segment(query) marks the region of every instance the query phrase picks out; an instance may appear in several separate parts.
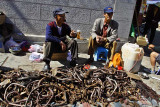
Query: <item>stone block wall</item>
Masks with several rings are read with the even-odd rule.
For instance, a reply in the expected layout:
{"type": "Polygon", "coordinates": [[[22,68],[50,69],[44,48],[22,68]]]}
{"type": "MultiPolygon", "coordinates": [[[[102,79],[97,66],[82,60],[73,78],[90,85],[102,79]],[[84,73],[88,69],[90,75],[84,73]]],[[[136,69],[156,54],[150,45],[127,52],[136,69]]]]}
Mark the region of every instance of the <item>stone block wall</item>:
{"type": "MultiPolygon", "coordinates": [[[[37,42],[44,41],[45,32],[46,24],[53,20],[53,16],[52,14],[53,10],[59,7],[61,7],[65,10],[69,12],[66,16],[67,22],[71,27],[74,31],[78,29],[82,31],[82,36],[86,38],[90,37],[90,32],[94,22],[96,18],[101,17],[103,17],[103,9],[107,6],[111,6],[115,8],[114,15],[113,19],[114,18],[119,24],[119,37],[126,38],[128,38],[128,36],[132,19],[133,15],[134,8],[135,6],[136,0],[0,0],[0,11],[2,11],[6,14],[7,18],[7,20],[15,25],[15,32],[18,32],[17,33],[21,32],[31,41],[35,41],[37,42]]],[[[23,39],[22,35],[19,35],[15,37],[21,39],[23,39]]]]}

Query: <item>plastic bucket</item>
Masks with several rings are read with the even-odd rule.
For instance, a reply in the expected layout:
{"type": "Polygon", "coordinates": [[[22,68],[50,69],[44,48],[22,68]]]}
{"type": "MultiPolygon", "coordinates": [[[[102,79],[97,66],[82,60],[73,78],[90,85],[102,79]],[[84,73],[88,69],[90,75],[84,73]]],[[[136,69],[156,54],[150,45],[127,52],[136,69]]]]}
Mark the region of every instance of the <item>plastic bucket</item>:
{"type": "Polygon", "coordinates": [[[121,52],[122,50],[122,58],[124,62],[124,70],[129,71],[133,73],[135,73],[139,71],[142,59],[144,55],[144,51],[143,48],[140,47],[136,44],[129,43],[125,43],[122,47],[121,52]]]}

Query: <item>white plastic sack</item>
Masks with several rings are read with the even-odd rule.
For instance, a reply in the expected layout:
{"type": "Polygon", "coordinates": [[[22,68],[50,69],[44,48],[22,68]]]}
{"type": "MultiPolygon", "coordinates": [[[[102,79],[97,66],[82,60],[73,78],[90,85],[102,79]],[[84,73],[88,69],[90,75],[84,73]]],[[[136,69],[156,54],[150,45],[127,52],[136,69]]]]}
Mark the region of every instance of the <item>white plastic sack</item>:
{"type": "Polygon", "coordinates": [[[31,52],[33,53],[29,56],[29,60],[31,61],[35,61],[38,62],[42,61],[42,60],[44,56],[43,54],[35,52],[31,52]]]}
{"type": "Polygon", "coordinates": [[[30,52],[42,52],[43,50],[43,46],[37,45],[39,44],[34,44],[33,46],[32,44],[28,50],[30,52]]]}

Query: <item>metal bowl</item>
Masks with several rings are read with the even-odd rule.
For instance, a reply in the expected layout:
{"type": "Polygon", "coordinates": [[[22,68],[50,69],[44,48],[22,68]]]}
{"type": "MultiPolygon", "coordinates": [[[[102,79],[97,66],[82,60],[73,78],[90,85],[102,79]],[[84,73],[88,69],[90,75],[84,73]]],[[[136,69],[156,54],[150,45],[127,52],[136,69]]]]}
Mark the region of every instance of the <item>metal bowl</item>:
{"type": "Polygon", "coordinates": [[[15,47],[10,47],[9,50],[11,53],[15,55],[21,52],[21,48],[18,46],[13,46],[15,47]]]}

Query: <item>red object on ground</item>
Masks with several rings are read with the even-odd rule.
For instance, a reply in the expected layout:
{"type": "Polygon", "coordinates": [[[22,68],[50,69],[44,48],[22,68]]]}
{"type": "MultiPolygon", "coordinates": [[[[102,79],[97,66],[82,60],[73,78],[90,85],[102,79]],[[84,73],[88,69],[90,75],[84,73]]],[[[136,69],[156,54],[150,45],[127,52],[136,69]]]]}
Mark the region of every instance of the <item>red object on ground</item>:
{"type": "Polygon", "coordinates": [[[123,70],[123,67],[122,66],[118,66],[118,70],[123,70]]]}
{"type": "Polygon", "coordinates": [[[83,69],[89,69],[90,67],[90,65],[88,64],[86,65],[85,65],[83,69]]]}

